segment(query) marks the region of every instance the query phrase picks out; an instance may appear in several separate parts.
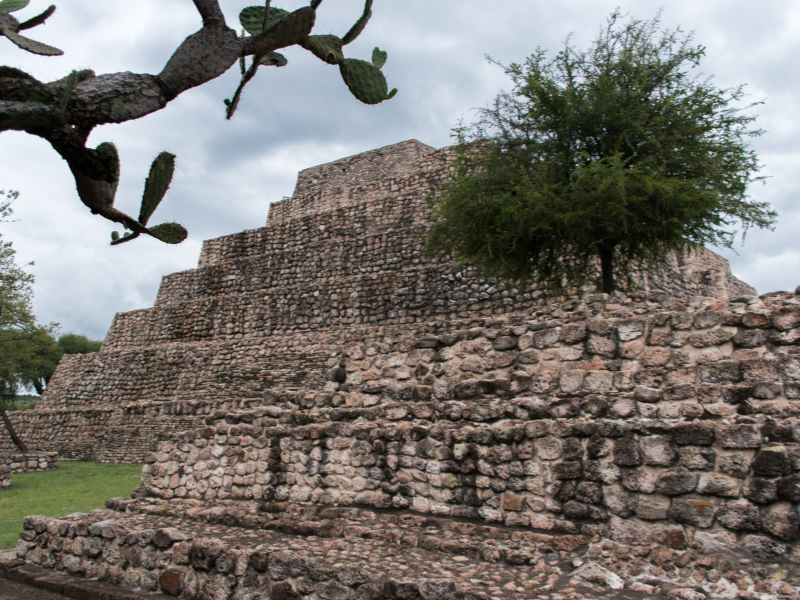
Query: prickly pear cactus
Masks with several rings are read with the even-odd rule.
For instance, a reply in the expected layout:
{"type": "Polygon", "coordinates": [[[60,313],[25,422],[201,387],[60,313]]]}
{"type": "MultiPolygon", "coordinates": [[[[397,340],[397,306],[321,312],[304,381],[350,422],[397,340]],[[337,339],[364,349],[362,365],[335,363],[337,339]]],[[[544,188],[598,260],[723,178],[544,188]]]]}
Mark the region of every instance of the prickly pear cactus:
{"type": "Polygon", "coordinates": [[[113,172],[112,174],[113,180],[111,183],[112,201],[116,194],[118,186],[120,174],[120,162],[117,147],[112,142],[103,142],[96,147],[96,151],[110,155],[113,159],[113,172]]]}
{"type": "Polygon", "coordinates": [[[335,65],[339,65],[343,63],[345,59],[342,51],[343,45],[343,41],[335,35],[314,35],[307,38],[307,49],[311,51],[315,56],[329,64],[335,65]]]}
{"type": "Polygon", "coordinates": [[[0,3],[0,12],[8,13],[17,11],[24,8],[28,5],[30,0],[2,0],[0,3]]]}
{"type": "Polygon", "coordinates": [[[147,222],[163,199],[170,186],[174,173],[176,155],[166,152],[161,152],[152,163],[150,172],[146,180],[138,222],[147,226],[147,222]]]}
{"type": "Polygon", "coordinates": [[[43,13],[21,24],[17,19],[9,14],[28,6],[29,0],[1,0],[0,5],[0,35],[4,36],[20,48],[35,54],[47,56],[55,56],[62,55],[64,51],[20,35],[19,31],[31,28],[43,23],[55,12],[55,6],[51,6],[43,13]]]}
{"type": "Polygon", "coordinates": [[[265,6],[252,6],[244,9],[240,12],[239,19],[242,26],[250,35],[255,35],[259,34],[290,14],[288,11],[278,8],[269,8],[265,26],[265,6]]]}
{"type": "Polygon", "coordinates": [[[373,49],[372,64],[379,69],[382,69],[385,64],[387,60],[388,56],[387,52],[382,51],[377,47],[373,49]]]}
{"type": "MultiPolygon", "coordinates": [[[[396,94],[397,90],[388,91],[388,85],[380,68],[372,63],[356,59],[346,59],[340,66],[341,75],[351,92],[357,99],[366,104],[378,104],[387,99],[391,98],[396,94]]],[[[372,56],[378,56],[385,63],[387,54],[376,49],[372,56]]]]}
{"type": "Polygon", "coordinates": [[[179,224],[175,223],[165,223],[149,229],[150,234],[163,242],[170,244],[178,244],[185,240],[188,236],[187,230],[179,224]]]}

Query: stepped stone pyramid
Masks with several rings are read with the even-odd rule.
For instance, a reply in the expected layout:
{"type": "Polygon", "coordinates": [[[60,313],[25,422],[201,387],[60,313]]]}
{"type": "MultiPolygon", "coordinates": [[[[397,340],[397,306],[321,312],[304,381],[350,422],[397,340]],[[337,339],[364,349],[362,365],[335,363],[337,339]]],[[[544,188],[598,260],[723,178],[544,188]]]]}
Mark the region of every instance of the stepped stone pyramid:
{"type": "Polygon", "coordinates": [[[110,498],[105,509],[59,518],[27,517],[16,554],[25,564],[0,565],[0,572],[56,571],[73,581],[97,579],[124,587],[191,599],[248,600],[438,600],[644,598],[677,600],[797,598],[800,589],[800,303],[797,293],[777,292],[761,295],[731,275],[726,260],[706,250],[670,258],[670,269],[638,294],[583,293],[549,304],[536,289],[520,294],[450,263],[429,262],[420,255],[429,216],[424,199],[446,182],[451,151],[409,141],[300,172],[295,195],[271,207],[267,227],[205,242],[198,269],[165,277],[154,308],[117,315],[100,353],[63,359],[40,408],[15,416],[18,428],[35,449],[57,449],[67,458],[144,462],[140,483],[130,499],[110,498]]]}
{"type": "MultiPolygon", "coordinates": [[[[32,448],[60,452],[62,457],[115,462],[141,462],[149,444],[157,435],[186,428],[199,416],[261,400],[271,388],[321,388],[331,352],[353,340],[381,337],[411,324],[505,314],[541,305],[543,295],[535,289],[525,295],[477,279],[473,274],[450,263],[431,262],[420,256],[430,213],[424,199],[436,193],[446,179],[453,148],[434,149],[414,139],[301,171],[293,196],[271,205],[266,227],[205,241],[197,268],[164,277],[153,308],[117,314],[99,354],[65,356],[36,411],[14,414],[20,432],[32,448]]],[[[705,249],[686,257],[672,257],[673,267],[657,285],[678,297],[699,296],[724,297],[755,293],[754,289],[732,276],[727,261],[705,249]]],[[[0,451],[15,449],[4,432],[0,432],[0,451]]]]}

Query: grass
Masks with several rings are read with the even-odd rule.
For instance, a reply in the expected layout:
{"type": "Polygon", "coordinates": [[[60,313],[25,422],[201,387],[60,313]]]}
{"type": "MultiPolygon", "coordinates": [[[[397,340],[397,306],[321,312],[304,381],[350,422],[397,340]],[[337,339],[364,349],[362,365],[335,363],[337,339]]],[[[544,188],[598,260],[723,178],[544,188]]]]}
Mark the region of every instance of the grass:
{"type": "Polygon", "coordinates": [[[61,462],[59,469],[44,472],[13,474],[11,487],[0,491],[0,548],[16,545],[24,516],[35,515],[59,517],[78,512],[86,512],[98,508],[104,508],[105,500],[114,497],[128,497],[138,484],[142,465],[130,465],[72,462],[61,462]]]}
{"type": "Polygon", "coordinates": [[[41,398],[39,396],[29,395],[24,395],[20,396],[16,396],[12,401],[4,400],[4,408],[8,411],[30,410],[35,409],[41,398]]]}

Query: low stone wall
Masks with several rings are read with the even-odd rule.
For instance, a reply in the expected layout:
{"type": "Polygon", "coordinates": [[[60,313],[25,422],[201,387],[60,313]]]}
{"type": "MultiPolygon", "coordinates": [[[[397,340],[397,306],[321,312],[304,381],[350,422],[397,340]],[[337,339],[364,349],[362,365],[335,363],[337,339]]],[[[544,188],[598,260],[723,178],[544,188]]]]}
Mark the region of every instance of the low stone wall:
{"type": "MultiPolygon", "coordinates": [[[[397,593],[398,581],[392,579],[383,582],[371,581],[354,565],[332,564],[321,561],[309,553],[305,555],[283,548],[257,544],[242,547],[234,541],[200,536],[171,527],[151,529],[135,522],[111,519],[116,515],[107,511],[94,511],[88,515],[55,519],[38,516],[26,517],[16,555],[33,564],[130,588],[188,598],[236,599],[240,598],[269,599],[357,600],[408,597],[397,593]]],[[[413,586],[417,592],[413,597],[425,600],[490,600],[486,594],[458,596],[453,581],[435,581],[413,586]]]]}
{"type": "Polygon", "coordinates": [[[0,465],[0,489],[4,489],[10,487],[12,483],[12,471],[10,467],[6,465],[0,465]]]}
{"type": "Polygon", "coordinates": [[[20,453],[16,454],[0,454],[0,467],[8,467],[13,473],[24,473],[45,471],[59,468],[59,457],[58,453],[52,452],[35,452],[24,454],[20,453]]]}

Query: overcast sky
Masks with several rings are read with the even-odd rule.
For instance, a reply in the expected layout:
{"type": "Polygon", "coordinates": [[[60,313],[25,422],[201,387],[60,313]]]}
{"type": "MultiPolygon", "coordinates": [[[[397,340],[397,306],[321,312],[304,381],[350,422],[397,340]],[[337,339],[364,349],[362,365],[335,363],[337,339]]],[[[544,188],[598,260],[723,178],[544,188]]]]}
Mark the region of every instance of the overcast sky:
{"type": "MultiPolygon", "coordinates": [[[[487,54],[502,63],[521,62],[538,47],[557,52],[570,32],[576,45],[587,48],[614,7],[644,20],[654,17],[658,4],[643,1],[597,0],[375,0],[373,20],[358,40],[346,48],[346,56],[369,60],[374,45],[389,52],[385,70],[390,86],[400,88],[397,97],[374,108],[352,98],[337,71],[298,47],[286,50],[289,67],[262,69],[247,89],[234,121],[225,122],[223,99],[231,96],[238,82],[238,69],[180,96],[165,109],[138,121],[96,128],[89,142],[114,141],[121,155],[122,171],[116,207],[137,216],[144,182],[152,158],[165,149],[179,156],[172,188],[151,222],[177,221],[189,228],[190,239],[175,248],[145,237],[116,248],[108,245],[114,224],[92,215],[79,201],[69,169],[46,142],[20,132],[4,132],[0,138],[0,187],[22,192],[15,206],[17,222],[0,225],[4,237],[14,242],[20,261],[35,261],[35,312],[42,322],[58,321],[62,328],[102,340],[116,312],[152,307],[162,275],[196,267],[202,240],[263,226],[270,203],[292,194],[298,170],[411,138],[438,148],[449,144],[451,128],[511,85],[501,69],[485,60],[487,54]]],[[[746,83],[750,101],[764,100],[756,125],[767,132],[753,141],[769,180],[750,189],[751,198],[768,202],[781,214],[775,231],[750,231],[743,247],[738,239],[735,252],[720,252],[730,260],[735,274],[763,292],[794,289],[800,282],[800,208],[796,200],[800,151],[800,66],[800,3],[783,0],[664,0],[663,26],[695,31],[696,41],[708,48],[700,69],[723,88],[746,83]]],[[[158,73],[180,42],[201,26],[191,0],[63,0],[47,24],[28,31],[30,37],[63,49],[64,57],[34,57],[0,37],[2,64],[20,68],[46,81],[63,77],[73,69],[92,68],[97,74],[124,71],[158,73]]],[[[362,0],[325,0],[319,11],[315,33],[345,33],[362,12],[362,0]]],[[[238,27],[238,11],[255,2],[221,0],[229,25],[238,27]]],[[[50,2],[33,0],[30,6],[14,15],[24,20],[44,10],[50,2]]],[[[294,11],[308,0],[273,0],[273,5],[294,11]]]]}

